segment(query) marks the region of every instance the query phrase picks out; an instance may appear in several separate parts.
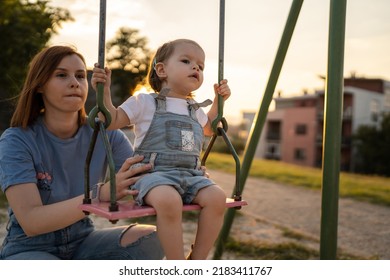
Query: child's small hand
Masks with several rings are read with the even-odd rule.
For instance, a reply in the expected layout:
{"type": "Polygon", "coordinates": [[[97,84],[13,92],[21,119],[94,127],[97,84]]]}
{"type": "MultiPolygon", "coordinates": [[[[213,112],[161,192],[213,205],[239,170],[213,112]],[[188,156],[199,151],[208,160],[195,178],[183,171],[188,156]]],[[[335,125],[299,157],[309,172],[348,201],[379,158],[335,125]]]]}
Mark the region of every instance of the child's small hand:
{"type": "Polygon", "coordinates": [[[223,97],[224,100],[226,100],[230,97],[231,93],[230,89],[227,83],[228,83],[227,79],[223,79],[219,84],[214,84],[214,90],[216,95],[219,94],[223,97]]]}
{"type": "Polygon", "coordinates": [[[103,83],[105,88],[109,88],[111,83],[111,71],[109,68],[105,67],[105,69],[99,68],[99,64],[97,63],[95,63],[91,80],[92,87],[96,92],[97,88],[97,84],[99,83],[103,83]]]}

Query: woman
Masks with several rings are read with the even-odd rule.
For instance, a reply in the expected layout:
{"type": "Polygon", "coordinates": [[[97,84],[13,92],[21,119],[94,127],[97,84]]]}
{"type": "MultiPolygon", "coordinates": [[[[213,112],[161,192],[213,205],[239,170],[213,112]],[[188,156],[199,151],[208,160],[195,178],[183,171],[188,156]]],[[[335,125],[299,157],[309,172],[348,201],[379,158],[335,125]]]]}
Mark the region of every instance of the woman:
{"type": "MultiPolygon", "coordinates": [[[[4,132],[0,140],[0,185],[7,198],[9,205],[9,217],[8,232],[3,244],[0,259],[162,259],[163,253],[153,225],[135,225],[99,230],[95,230],[91,221],[78,207],[82,203],[84,196],[84,166],[93,130],[86,124],[86,115],[84,107],[88,90],[87,74],[85,60],[75,49],[67,46],[53,46],[43,50],[33,58],[11,122],[11,127],[4,132]]],[[[139,179],[134,176],[147,170],[150,166],[129,169],[131,165],[140,161],[141,157],[131,158],[133,152],[130,143],[124,134],[119,130],[108,132],[117,172],[116,176],[117,200],[136,193],[127,188],[139,179]]],[[[90,166],[90,182],[94,185],[92,195],[94,199],[109,200],[109,183],[102,184],[107,166],[107,161],[103,143],[99,135],[90,166]]]]}

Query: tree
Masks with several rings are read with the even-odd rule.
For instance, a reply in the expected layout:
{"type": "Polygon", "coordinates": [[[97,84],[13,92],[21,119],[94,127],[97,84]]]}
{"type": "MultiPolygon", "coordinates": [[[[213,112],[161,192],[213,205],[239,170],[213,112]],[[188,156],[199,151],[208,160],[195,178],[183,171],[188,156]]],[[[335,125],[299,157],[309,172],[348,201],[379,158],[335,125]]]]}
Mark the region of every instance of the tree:
{"type": "Polygon", "coordinates": [[[0,1],[0,33],[2,38],[0,40],[0,70],[2,74],[0,77],[0,131],[8,126],[9,121],[12,111],[11,100],[14,100],[22,86],[26,73],[29,62],[34,55],[47,44],[53,34],[56,34],[62,23],[66,21],[73,20],[68,10],[48,6],[48,1],[38,0],[32,3],[26,0],[9,0],[5,1],[0,1]]]}
{"type": "Polygon", "coordinates": [[[373,126],[361,126],[357,131],[354,138],[357,148],[358,156],[358,160],[356,164],[356,168],[357,172],[369,174],[373,174],[385,176],[390,176],[390,151],[389,147],[390,139],[390,113],[388,113],[383,115],[383,117],[379,127],[373,126]]]}
{"type": "Polygon", "coordinates": [[[123,27],[117,31],[115,38],[106,43],[107,53],[107,65],[112,69],[113,103],[117,105],[121,103],[131,95],[138,84],[142,83],[148,72],[149,64],[151,53],[147,46],[148,41],[146,37],[139,36],[139,30],[123,27]]]}

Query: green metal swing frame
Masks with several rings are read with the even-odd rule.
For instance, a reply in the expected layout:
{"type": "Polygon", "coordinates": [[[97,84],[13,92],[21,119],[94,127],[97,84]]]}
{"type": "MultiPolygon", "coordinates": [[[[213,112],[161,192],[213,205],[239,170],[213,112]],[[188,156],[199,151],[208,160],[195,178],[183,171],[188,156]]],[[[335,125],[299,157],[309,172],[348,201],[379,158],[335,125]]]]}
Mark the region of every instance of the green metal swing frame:
{"type": "MultiPolygon", "coordinates": [[[[328,70],[326,82],[323,149],[321,234],[320,239],[320,259],[336,259],[337,245],[338,204],[339,186],[341,131],[343,88],[344,49],[345,39],[346,0],[330,0],[329,38],[328,47],[328,70]]],[[[241,166],[237,155],[226,134],[227,128],[227,123],[223,116],[223,99],[219,100],[218,116],[213,123],[214,134],[202,160],[202,164],[205,164],[206,159],[217,136],[222,136],[229,148],[236,162],[236,191],[233,195],[234,199],[241,200],[241,193],[248,175],[266,118],[276,85],[300,11],[304,0],[293,0],[285,26],[259,110],[255,118],[254,125],[245,149],[243,162],[241,166]]],[[[109,113],[103,103],[103,86],[98,84],[97,105],[89,115],[90,125],[94,128],[94,132],[87,157],[85,168],[85,191],[84,206],[91,203],[89,192],[89,165],[92,155],[94,146],[99,130],[102,136],[107,154],[110,172],[111,201],[109,207],[110,212],[118,211],[118,204],[115,198],[115,169],[112,157],[111,149],[105,129],[111,121],[109,113]],[[97,115],[100,111],[105,117],[105,122],[100,121],[97,115]]],[[[234,219],[236,208],[229,208],[225,218],[224,224],[217,242],[213,259],[220,259],[234,219]]],[[[106,0],[101,0],[100,5],[99,62],[101,68],[104,64],[105,20],[106,0]]],[[[223,79],[223,60],[224,20],[225,0],[220,0],[220,40],[218,81],[223,79]]]]}
{"type": "MultiPolygon", "coordinates": [[[[84,199],[81,208],[87,214],[93,213],[108,219],[114,223],[119,219],[124,218],[131,218],[144,216],[155,215],[156,213],[152,207],[146,206],[138,206],[132,201],[116,201],[115,165],[113,159],[111,148],[106,131],[111,121],[111,117],[110,113],[105,106],[103,101],[104,93],[104,89],[102,84],[97,84],[97,105],[93,108],[89,114],[88,119],[89,124],[94,130],[86,160],[85,169],[84,199]],[[90,197],[90,187],[89,172],[90,164],[97,138],[99,133],[101,134],[108,160],[110,179],[110,203],[103,202],[93,203],[90,197]],[[105,121],[102,121],[99,117],[99,113],[104,116],[105,121]]],[[[222,136],[234,158],[237,166],[236,183],[232,197],[227,199],[226,203],[226,207],[239,209],[248,203],[241,199],[241,189],[239,183],[240,164],[238,156],[226,133],[227,129],[227,122],[223,115],[223,98],[218,95],[218,115],[212,123],[212,127],[214,134],[206,150],[202,159],[202,165],[205,165],[206,160],[217,137],[222,136]]],[[[101,0],[100,4],[99,49],[99,66],[104,68],[105,25],[106,17],[105,13],[106,9],[106,0],[101,0]]],[[[223,80],[223,60],[224,20],[225,8],[224,1],[221,0],[220,27],[219,74],[219,80],[223,80]]],[[[195,204],[182,206],[184,211],[200,210],[200,206],[195,204]]]]}

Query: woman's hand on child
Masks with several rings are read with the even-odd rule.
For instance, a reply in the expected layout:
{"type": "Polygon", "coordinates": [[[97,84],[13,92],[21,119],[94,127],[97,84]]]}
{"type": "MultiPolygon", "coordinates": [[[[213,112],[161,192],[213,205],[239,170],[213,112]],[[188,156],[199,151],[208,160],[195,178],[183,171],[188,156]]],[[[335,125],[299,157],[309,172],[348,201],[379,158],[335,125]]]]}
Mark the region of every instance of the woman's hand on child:
{"type": "MultiPolygon", "coordinates": [[[[142,176],[136,176],[152,168],[150,164],[141,165],[134,168],[129,168],[133,165],[138,163],[142,161],[143,157],[141,156],[135,156],[129,158],[125,161],[120,169],[116,175],[116,196],[117,200],[129,195],[134,195],[138,194],[138,191],[129,189],[129,187],[137,182],[142,176]]],[[[108,181],[102,188],[100,196],[101,201],[110,201],[110,184],[108,181]]]]}

